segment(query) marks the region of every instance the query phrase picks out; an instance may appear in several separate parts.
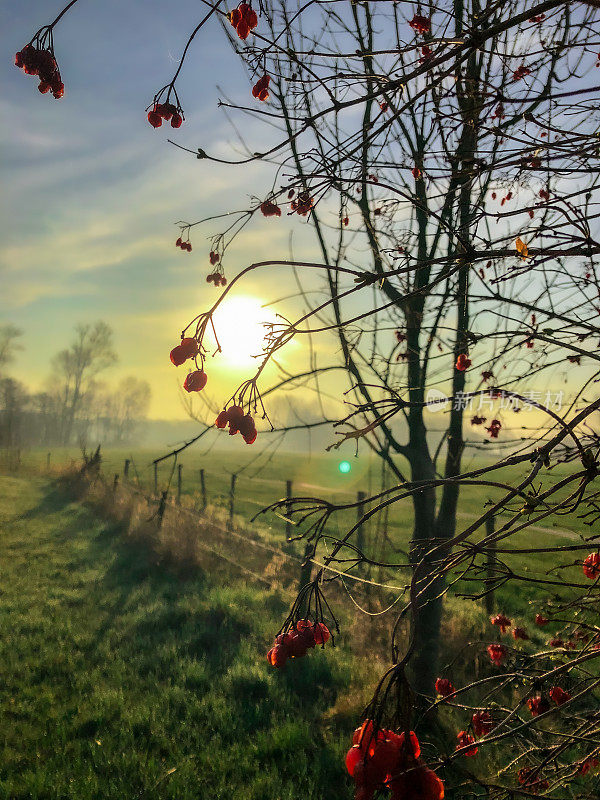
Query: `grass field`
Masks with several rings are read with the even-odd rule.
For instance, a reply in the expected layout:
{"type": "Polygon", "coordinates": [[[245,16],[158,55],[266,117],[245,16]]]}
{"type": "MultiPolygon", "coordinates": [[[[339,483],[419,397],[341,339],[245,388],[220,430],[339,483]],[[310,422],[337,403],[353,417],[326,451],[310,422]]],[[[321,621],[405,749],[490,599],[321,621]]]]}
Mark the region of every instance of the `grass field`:
{"type": "Polygon", "coordinates": [[[351,797],[341,760],[361,701],[361,677],[366,671],[344,647],[312,653],[281,672],[269,668],[263,655],[281,621],[288,599],[238,579],[201,572],[186,582],[152,566],[138,550],[128,547],[117,526],[101,521],[82,505],[74,503],[48,480],[0,477],[0,562],[2,566],[0,634],[0,798],[90,798],[246,798],[262,800],[351,797]]]}
{"type": "MultiPolygon", "coordinates": [[[[184,577],[155,562],[151,552],[127,536],[124,527],[94,513],[89,505],[76,502],[45,471],[45,454],[26,453],[21,474],[0,476],[0,643],[0,797],[9,800],[136,798],[286,800],[343,800],[353,795],[342,764],[352,728],[377,678],[385,669],[386,618],[361,616],[348,600],[341,609],[342,633],[338,648],[315,651],[278,672],[268,667],[264,655],[289,608],[291,595],[283,589],[268,589],[211,558],[184,577]]],[[[281,455],[264,467],[239,493],[238,522],[244,524],[245,509],[275,500],[284,475],[318,495],[352,498],[361,486],[368,490],[368,469],[355,468],[348,478],[337,472],[337,460],[303,460],[281,455]]],[[[494,639],[481,604],[456,597],[457,585],[447,598],[443,636],[445,653],[458,684],[489,668],[489,659],[477,655],[486,639],[494,639]]],[[[530,622],[541,601],[536,589],[525,584],[499,590],[496,605],[530,630],[533,641],[517,647],[541,645],[558,628],[534,629],[530,622]]],[[[541,527],[510,539],[513,546],[569,542],[576,532],[551,519],[541,527]]],[[[125,456],[133,461],[129,478],[145,489],[153,488],[139,465],[150,463],[153,453],[106,452],[104,474],[121,473],[125,456]]],[[[390,515],[388,534],[395,547],[407,547],[410,532],[410,505],[402,503],[390,515]]],[[[486,500],[487,491],[469,486],[461,504],[461,519],[471,519],[486,500]]],[[[512,557],[522,571],[541,574],[552,565],[552,554],[512,557]]],[[[206,472],[217,490],[234,464],[214,453],[206,472]]],[[[280,519],[269,527],[261,521],[251,533],[273,544],[283,545],[284,525],[280,519]]],[[[184,506],[195,507],[197,487],[184,479],[184,506]]],[[[201,468],[190,454],[184,463],[186,476],[201,468]]],[[[54,466],[66,463],[72,454],[54,452],[54,466]]],[[[435,745],[453,748],[443,731],[435,745]]]]}
{"type": "MultiPolygon", "coordinates": [[[[207,497],[211,507],[228,514],[231,473],[236,473],[235,512],[238,525],[253,532],[266,542],[279,547],[285,545],[285,522],[275,514],[260,515],[254,524],[249,521],[263,507],[285,496],[287,480],[291,480],[295,496],[315,496],[338,502],[354,502],[358,491],[369,493],[380,490],[380,467],[375,460],[362,456],[350,460],[351,472],[343,474],[337,469],[342,458],[335,453],[309,457],[305,454],[278,453],[271,457],[258,458],[242,448],[239,455],[215,451],[204,453],[191,447],[181,455],[183,502],[191,508],[200,509],[202,504],[199,471],[204,468],[207,497]]],[[[374,542],[382,556],[399,563],[406,563],[413,519],[411,499],[396,502],[385,519],[380,515],[373,518],[365,531],[365,540],[374,542]]],[[[553,515],[510,539],[510,548],[529,548],[567,545],[583,534],[589,538],[590,530],[579,517],[553,515]]],[[[125,460],[130,459],[129,480],[150,493],[154,487],[152,460],[165,452],[108,448],[103,454],[103,471],[109,481],[116,472],[123,476],[125,460]]],[[[498,604],[509,613],[522,617],[523,624],[532,617],[532,604],[536,604],[539,593],[534,585],[522,582],[516,592],[514,585],[497,591],[498,604]]],[[[461,489],[458,522],[464,526],[478,517],[487,503],[503,496],[502,489],[477,486],[465,486],[461,489]]],[[[530,575],[543,574],[557,562],[553,553],[506,556],[506,563],[530,575]]],[[[332,517],[328,531],[334,535],[342,535],[356,520],[356,511],[352,509],[332,517]]],[[[531,465],[526,464],[517,468],[505,468],[494,471],[492,480],[514,484],[526,475],[531,465]]],[[[158,486],[160,492],[171,480],[171,497],[176,491],[176,474],[171,461],[160,464],[158,486]]],[[[79,449],[54,449],[50,464],[59,467],[81,458],[79,449]]],[[[23,454],[23,468],[45,469],[46,452],[34,450],[23,454]]],[[[560,480],[569,468],[558,466],[543,476],[546,484],[560,480]]],[[[464,470],[479,468],[485,461],[482,456],[465,460],[464,470]]],[[[290,551],[300,556],[305,546],[301,542],[291,545],[290,551]]],[[[392,571],[378,576],[388,582],[397,583],[392,571]]],[[[456,590],[474,589],[461,583],[456,590]]]]}

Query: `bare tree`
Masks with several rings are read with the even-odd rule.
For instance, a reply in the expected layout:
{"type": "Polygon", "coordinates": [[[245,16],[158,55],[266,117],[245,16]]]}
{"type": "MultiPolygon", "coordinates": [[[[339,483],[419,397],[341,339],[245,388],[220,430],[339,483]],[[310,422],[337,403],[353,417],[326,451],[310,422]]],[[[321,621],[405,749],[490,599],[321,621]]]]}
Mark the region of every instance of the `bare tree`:
{"type": "Polygon", "coordinates": [[[16,340],[24,334],[21,329],[11,324],[5,324],[0,326],[0,373],[8,363],[12,362],[16,351],[23,349],[21,344],[16,340]]]}
{"type": "MultiPolygon", "coordinates": [[[[226,160],[237,168],[258,159],[273,166],[273,182],[249,207],[227,212],[225,230],[212,231],[208,279],[220,292],[184,328],[171,356],[173,364],[193,363],[184,388],[202,392],[215,310],[253,272],[276,267],[292,269],[307,310],[271,326],[256,370],[227,398],[215,424],[253,445],[268,424],[268,396],[274,389],[307,384],[320,391],[327,371],[343,377],[348,412],[334,423],[339,442],[371,448],[397,480],[359,503],[335,503],[319,497],[287,498],[272,507],[292,517],[320,570],[301,590],[268,655],[274,667],[328,640],[338,624],[326,595],[328,585],[368,565],[393,573],[408,597],[396,620],[390,648],[392,664],[379,683],[349,755],[348,768],[363,800],[390,788],[393,800],[439,800],[444,792],[431,767],[449,777],[458,792],[500,798],[564,790],[594,797],[581,778],[597,766],[600,744],[598,691],[600,556],[598,535],[524,548],[516,535],[553,516],[579,515],[592,526],[600,520],[596,482],[600,439],[594,426],[600,403],[593,390],[598,378],[598,171],[597,2],[441,0],[437,3],[324,2],[299,5],[281,0],[254,8],[244,2],[227,15],[213,3],[190,35],[173,79],[157,92],[147,112],[150,125],[180,127],[185,115],[175,86],[191,42],[209,21],[218,17],[251,77],[250,106],[222,105],[265,121],[265,138],[226,160]],[[490,623],[504,634],[513,627],[514,647],[499,640],[474,643],[488,653],[491,673],[458,688],[437,682],[443,597],[460,581],[475,602],[500,585],[535,587],[547,611],[536,623],[561,625],[565,635],[523,651],[516,646],[529,635],[500,613],[490,623]],[[319,251],[314,261],[280,257],[250,264],[234,276],[225,276],[228,247],[259,214],[280,225],[284,211],[311,224],[319,251]],[[265,387],[263,372],[292,338],[308,341],[318,336],[337,337],[342,360],[281,376],[276,385],[265,387]],[[408,499],[412,502],[413,535],[408,563],[358,537],[365,522],[408,499]],[[441,747],[425,766],[409,733],[414,720],[425,725],[442,701],[454,716],[474,712],[448,753],[441,747]],[[456,766],[460,759],[507,740],[518,745],[517,755],[504,751],[502,769],[483,774],[456,766]],[[568,368],[572,390],[561,407],[532,387],[568,368]],[[459,490],[473,486],[491,495],[464,525],[458,516],[459,490]],[[511,557],[552,553],[551,568],[529,575],[511,557]],[[353,510],[360,518],[337,535],[334,521],[353,510]],[[490,455],[473,466],[463,463],[467,446],[490,455]],[[466,433],[465,411],[482,399],[490,406],[468,411],[473,433],[466,433]],[[533,422],[519,425],[512,414],[531,409],[533,422]],[[409,617],[410,636],[399,635],[409,617]],[[544,725],[551,716],[558,732],[544,725]]],[[[213,219],[181,223],[177,246],[188,250],[195,225],[219,224],[213,219]]],[[[33,51],[52,51],[51,36],[56,21],[32,38],[33,51]]],[[[224,162],[201,148],[188,150],[199,160],[224,162]]],[[[25,49],[16,58],[27,68],[33,53],[25,49]]],[[[190,441],[168,454],[175,459],[190,441]]]]}
{"type": "Polygon", "coordinates": [[[113,333],[109,325],[102,321],[91,324],[76,325],[74,342],[68,348],[57,354],[52,363],[53,373],[52,382],[56,387],[53,392],[58,401],[59,411],[59,440],[66,445],[71,441],[76,419],[93,388],[93,381],[101,373],[117,361],[117,356],[113,348],[113,333]]]}
{"type": "Polygon", "coordinates": [[[98,439],[106,443],[114,443],[121,444],[132,441],[136,433],[147,417],[152,394],[150,384],[146,381],[130,376],[121,379],[115,388],[104,387],[98,394],[94,403],[98,427],[98,439]]]}

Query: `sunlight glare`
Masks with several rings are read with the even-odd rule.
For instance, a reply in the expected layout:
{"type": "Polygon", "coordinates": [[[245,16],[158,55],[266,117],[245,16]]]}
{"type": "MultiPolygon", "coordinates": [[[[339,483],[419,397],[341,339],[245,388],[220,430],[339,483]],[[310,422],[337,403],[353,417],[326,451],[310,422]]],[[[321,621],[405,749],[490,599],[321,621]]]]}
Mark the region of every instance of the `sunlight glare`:
{"type": "Polygon", "coordinates": [[[261,302],[258,298],[247,296],[235,296],[226,298],[215,312],[213,318],[217,334],[222,350],[220,357],[225,364],[238,366],[258,363],[258,359],[252,357],[263,353],[265,331],[264,323],[271,323],[276,321],[275,313],[270,308],[263,308],[261,302]]]}

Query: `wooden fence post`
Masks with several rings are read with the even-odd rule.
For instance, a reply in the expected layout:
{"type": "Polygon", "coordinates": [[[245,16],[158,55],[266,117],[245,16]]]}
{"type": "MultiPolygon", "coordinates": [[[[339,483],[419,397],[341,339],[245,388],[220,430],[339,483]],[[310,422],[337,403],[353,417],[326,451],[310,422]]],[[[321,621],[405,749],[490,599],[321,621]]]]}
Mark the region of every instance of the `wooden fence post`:
{"type": "Polygon", "coordinates": [[[113,495],[116,495],[118,487],[119,479],[119,474],[115,472],[114,477],[112,491],[113,489],[113,495]]]}
{"type": "Polygon", "coordinates": [[[233,526],[234,511],[235,489],[237,475],[234,472],[231,476],[230,496],[229,509],[229,516],[228,527],[230,530],[233,526]]]}
{"type": "Polygon", "coordinates": [[[182,484],[182,464],[178,464],[177,487],[177,504],[179,505],[181,504],[182,484]]]}
{"type": "Polygon", "coordinates": [[[205,482],[205,473],[203,467],[200,470],[200,483],[201,487],[202,505],[202,509],[206,509],[207,505],[206,487],[205,482]]]}
{"type": "Polygon", "coordinates": [[[154,495],[157,496],[158,494],[158,466],[156,462],[154,464],[154,495]]]}
{"type": "Polygon", "coordinates": [[[46,464],[46,469],[48,473],[50,470],[51,457],[51,453],[49,452],[47,453],[46,464]]]}
{"type": "Polygon", "coordinates": [[[130,463],[130,459],[126,459],[124,465],[124,469],[123,473],[124,479],[128,479],[129,469],[130,463]]]}
{"type": "Polygon", "coordinates": [[[286,505],[286,516],[285,529],[286,539],[288,542],[291,537],[292,531],[292,524],[289,518],[291,514],[291,510],[292,508],[290,500],[292,496],[292,481],[287,479],[286,484],[286,497],[288,501],[286,505]]]}
{"type": "MultiPolygon", "coordinates": [[[[486,564],[486,577],[484,583],[484,588],[487,592],[484,597],[486,613],[492,616],[494,609],[494,588],[495,578],[496,552],[496,543],[491,541],[487,543],[486,564]]],[[[490,537],[494,535],[495,523],[494,515],[486,519],[485,525],[486,529],[486,537],[490,537]]]]}

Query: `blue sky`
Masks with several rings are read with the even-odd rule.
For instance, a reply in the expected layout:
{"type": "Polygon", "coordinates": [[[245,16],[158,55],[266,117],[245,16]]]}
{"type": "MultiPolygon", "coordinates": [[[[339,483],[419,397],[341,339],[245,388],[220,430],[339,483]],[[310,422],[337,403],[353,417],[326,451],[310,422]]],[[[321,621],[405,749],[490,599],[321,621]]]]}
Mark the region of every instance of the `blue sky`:
{"type": "MultiPolygon", "coordinates": [[[[182,378],[165,360],[184,323],[214,299],[214,288],[205,283],[208,229],[193,234],[194,252],[186,255],[173,246],[178,232],[173,223],[181,218],[189,221],[247,205],[249,194],[268,185],[268,175],[259,167],[229,168],[198,161],[166,143],[168,136],[187,146],[223,154],[236,145],[235,133],[217,103],[224,95],[248,103],[250,83],[217,22],[212,20],[192,44],[177,87],[187,118],[180,130],[150,128],[143,111],[156,91],[171,79],[187,37],[205,11],[201,3],[181,0],[168,6],[156,0],[79,2],[55,28],[55,50],[67,92],[60,102],[37,91],[37,80],[12,66],[14,55],[40,26],[54,19],[61,7],[53,2],[27,1],[4,4],[0,67],[2,91],[2,232],[0,250],[0,319],[22,327],[24,348],[11,372],[35,389],[48,378],[50,357],[67,344],[75,323],[103,318],[113,325],[120,362],[108,378],[130,374],[149,379],[154,391],[152,417],[183,417],[177,386],[182,378]]],[[[299,229],[300,221],[259,221],[231,250],[227,264],[230,275],[251,258],[287,257],[289,225],[299,229]]],[[[215,371],[231,394],[235,382],[231,369],[222,364],[215,371]]],[[[244,293],[265,299],[263,284],[254,278],[246,283],[244,293]]],[[[261,132],[243,117],[245,135],[261,132]]]]}

